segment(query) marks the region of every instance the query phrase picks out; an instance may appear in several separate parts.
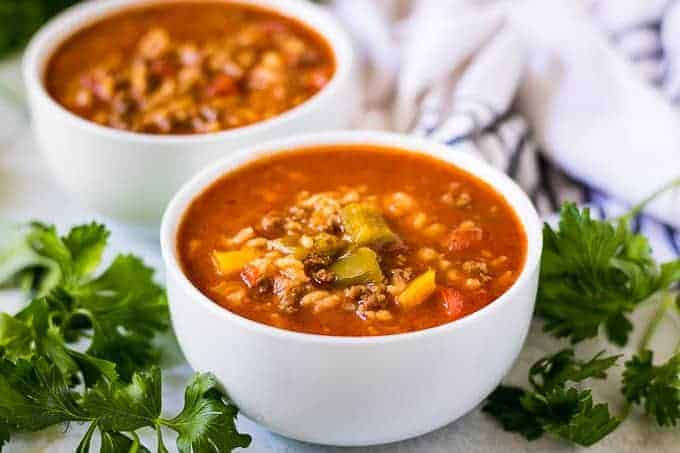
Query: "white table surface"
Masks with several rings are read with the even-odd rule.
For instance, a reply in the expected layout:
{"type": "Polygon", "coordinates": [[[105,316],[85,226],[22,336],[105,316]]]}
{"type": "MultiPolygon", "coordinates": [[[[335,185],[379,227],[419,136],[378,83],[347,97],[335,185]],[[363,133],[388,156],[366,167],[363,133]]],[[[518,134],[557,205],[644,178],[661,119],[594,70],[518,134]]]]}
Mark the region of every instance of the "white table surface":
{"type": "MultiPolygon", "coordinates": [[[[71,225],[95,219],[105,221],[112,230],[108,256],[120,252],[132,252],[139,255],[158,270],[159,279],[164,278],[159,249],[155,238],[145,237],[100,217],[83,207],[56,187],[36,148],[27,115],[21,105],[0,101],[0,221],[23,221],[35,219],[57,224],[63,230],[71,225]]],[[[418,438],[399,443],[367,448],[344,449],[305,444],[280,437],[242,417],[238,421],[239,429],[254,436],[249,452],[295,452],[310,453],[334,451],[359,452],[437,452],[445,453],[520,452],[566,452],[586,450],[546,438],[529,443],[519,436],[505,432],[477,409],[461,419],[439,430],[418,438]]],[[[660,430],[647,419],[635,412],[621,428],[587,451],[592,452],[632,453],[649,452],[669,453],[680,451],[680,430],[660,430]]],[[[37,434],[16,436],[5,451],[14,453],[33,452],[65,453],[73,451],[83,432],[82,426],[72,424],[66,433],[61,425],[37,434]]],[[[506,381],[521,384],[525,384],[527,370],[530,364],[541,356],[566,346],[557,342],[541,332],[539,323],[535,322],[525,348],[506,381]]],[[[164,373],[164,412],[175,413],[182,403],[184,385],[192,371],[178,358],[170,358],[164,373]]],[[[618,410],[621,404],[619,370],[609,380],[595,385],[595,396],[610,401],[613,409],[618,410]]],[[[668,350],[676,340],[678,328],[670,319],[662,328],[659,337],[659,348],[668,350]]],[[[16,61],[0,67],[0,81],[10,86],[21,87],[16,61]]],[[[0,308],[9,311],[16,310],[20,303],[16,293],[0,292],[0,308]]],[[[584,354],[597,351],[603,347],[593,340],[579,348],[584,354]]],[[[151,433],[143,433],[148,440],[151,433]]],[[[410,414],[397,414],[406,418],[410,414]]],[[[645,312],[637,317],[644,318],[645,312]]]]}

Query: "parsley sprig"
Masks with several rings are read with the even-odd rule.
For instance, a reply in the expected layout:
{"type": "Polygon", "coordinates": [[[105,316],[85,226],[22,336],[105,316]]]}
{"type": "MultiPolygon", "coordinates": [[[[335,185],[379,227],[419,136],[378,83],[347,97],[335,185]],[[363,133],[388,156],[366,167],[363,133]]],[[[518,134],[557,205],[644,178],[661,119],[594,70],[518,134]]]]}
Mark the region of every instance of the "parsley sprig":
{"type": "Polygon", "coordinates": [[[69,382],[57,367],[41,357],[30,361],[19,360],[15,363],[8,360],[0,361],[0,417],[3,428],[0,432],[33,432],[56,424],[73,422],[88,423],[89,427],[77,448],[76,453],[87,453],[96,430],[101,434],[101,453],[141,451],[148,452],[147,448],[141,445],[135,431],[145,427],[153,428],[157,434],[157,452],[167,452],[163,437],[162,426],[178,433],[177,446],[181,453],[214,453],[227,452],[239,447],[247,447],[251,441],[249,436],[238,433],[234,425],[237,409],[225,400],[213,376],[209,374],[196,374],[186,387],[184,408],[173,418],[161,417],[161,373],[159,367],[152,367],[149,371],[135,372],[130,383],[126,383],[109,374],[109,370],[100,370],[102,374],[97,384],[81,392],[74,391],[69,382]]]}
{"type": "Polygon", "coordinates": [[[541,437],[545,433],[584,446],[592,445],[616,429],[628,415],[634,406],[638,405],[661,426],[674,426],[680,422],[680,345],[666,362],[655,366],[649,345],[656,329],[669,310],[680,310],[680,298],[673,288],[680,280],[680,258],[660,265],[653,258],[647,238],[631,229],[631,222],[649,201],[670,188],[680,186],[678,178],[614,221],[593,219],[588,208],[580,210],[573,203],[566,203],[561,209],[558,227],[554,229],[546,223],[536,311],[545,321],[544,330],[559,338],[564,338],[575,344],[604,332],[608,340],[616,346],[625,346],[634,327],[628,316],[645,301],[658,302],[657,312],[646,328],[636,354],[624,364],[622,391],[626,404],[620,415],[612,415],[606,403],[595,403],[587,386],[590,379],[605,379],[607,371],[616,365],[619,356],[604,357],[602,352],[586,362],[578,359],[573,349],[566,349],[537,361],[529,370],[529,389],[500,385],[490,396],[482,410],[499,421],[506,430],[516,432],[531,440],[541,437]]]}
{"type": "Polygon", "coordinates": [[[177,433],[177,448],[182,453],[218,453],[248,446],[251,437],[237,432],[234,423],[238,409],[227,400],[211,374],[195,374],[186,388],[184,409],[172,419],[161,416],[161,372],[156,363],[161,353],[152,340],[169,327],[167,303],[164,290],[153,281],[153,271],[134,255],[118,255],[102,273],[97,273],[110,232],[102,225],[94,223],[75,227],[61,238],[54,227],[38,223],[20,227],[7,228],[0,244],[0,285],[19,285],[33,295],[33,299],[16,315],[0,314],[0,450],[13,433],[38,431],[52,425],[73,422],[90,424],[76,452],[87,453],[95,433],[99,432],[101,453],[150,451],[140,443],[136,431],[146,427],[154,429],[157,435],[156,451],[167,452],[162,431],[171,430],[177,433]]]}
{"type": "Polygon", "coordinates": [[[530,390],[525,390],[518,387],[501,386],[494,391],[482,410],[497,418],[506,430],[520,433],[530,440],[537,439],[546,432],[580,445],[588,446],[598,441],[619,426],[621,420],[609,413],[608,407],[605,403],[594,404],[590,390],[581,390],[574,385],[589,379],[605,379],[607,370],[617,362],[619,356],[604,356],[604,352],[600,352],[588,361],[581,361],[575,358],[574,349],[564,349],[553,355],[541,359],[532,366],[529,372],[530,390]]]}

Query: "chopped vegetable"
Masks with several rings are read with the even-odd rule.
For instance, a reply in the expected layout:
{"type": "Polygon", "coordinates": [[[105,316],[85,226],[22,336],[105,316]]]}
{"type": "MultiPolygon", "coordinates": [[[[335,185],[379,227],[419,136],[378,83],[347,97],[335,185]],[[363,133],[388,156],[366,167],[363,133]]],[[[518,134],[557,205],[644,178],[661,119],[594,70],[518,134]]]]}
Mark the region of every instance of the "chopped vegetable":
{"type": "Polygon", "coordinates": [[[240,273],[244,267],[247,264],[260,256],[260,253],[254,249],[244,248],[244,249],[232,251],[213,251],[213,260],[220,274],[225,277],[231,277],[240,273]]]}
{"type": "Polygon", "coordinates": [[[463,313],[465,302],[465,298],[463,293],[453,288],[443,288],[439,290],[443,300],[443,304],[446,314],[452,319],[458,319],[463,313]]]}
{"type": "Polygon", "coordinates": [[[292,254],[296,259],[302,260],[312,253],[316,253],[328,256],[335,256],[347,247],[347,242],[337,237],[327,233],[320,233],[312,238],[312,247],[306,248],[300,244],[300,238],[296,236],[285,236],[281,238],[269,241],[271,249],[279,251],[285,254],[292,254]]]}
{"type": "Polygon", "coordinates": [[[339,287],[347,287],[352,285],[370,283],[377,283],[382,281],[383,275],[378,262],[376,253],[368,247],[361,247],[352,251],[335,262],[329,269],[335,274],[336,278],[334,284],[339,287]]]}
{"type": "Polygon", "coordinates": [[[452,231],[448,239],[448,249],[453,252],[460,252],[468,249],[483,240],[483,230],[478,227],[473,227],[463,228],[459,227],[452,231]]]}
{"type": "Polygon", "coordinates": [[[429,269],[409,283],[405,290],[398,296],[397,301],[402,308],[409,309],[413,308],[421,304],[434,294],[437,289],[436,280],[436,271],[429,269]]]}
{"type": "Polygon", "coordinates": [[[345,231],[351,238],[353,244],[357,246],[371,245],[378,246],[386,245],[398,241],[398,236],[391,230],[379,211],[374,207],[365,204],[353,203],[344,207],[341,212],[342,220],[345,231]]]}
{"type": "Polygon", "coordinates": [[[269,247],[274,250],[278,251],[284,254],[289,254],[293,256],[298,259],[303,259],[310,251],[306,249],[299,243],[299,237],[295,236],[284,236],[284,237],[277,239],[269,241],[269,247]]]}
{"type": "Polygon", "coordinates": [[[313,245],[312,250],[313,252],[328,256],[335,256],[341,252],[347,247],[348,243],[336,236],[326,233],[321,233],[313,237],[313,245]]]}

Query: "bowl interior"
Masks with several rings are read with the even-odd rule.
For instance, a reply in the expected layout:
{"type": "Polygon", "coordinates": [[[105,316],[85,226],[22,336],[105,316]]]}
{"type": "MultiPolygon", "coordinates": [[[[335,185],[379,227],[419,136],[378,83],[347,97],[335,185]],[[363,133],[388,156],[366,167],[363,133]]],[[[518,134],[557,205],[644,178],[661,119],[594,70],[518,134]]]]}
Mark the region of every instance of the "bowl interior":
{"type": "Polygon", "coordinates": [[[315,338],[315,341],[366,342],[394,341],[400,338],[434,334],[438,331],[453,328],[464,323],[477,322],[504,303],[509,303],[516,288],[524,285],[538,267],[542,243],[542,225],[532,204],[524,192],[507,176],[491,167],[473,154],[474,150],[471,146],[448,147],[431,141],[399,134],[355,131],[346,131],[304,135],[271,142],[241,151],[210,166],[186,183],[169,204],[164,216],[161,229],[161,245],[164,259],[169,277],[176,279],[201,305],[215,314],[271,334],[304,338],[315,338]],[[526,234],[527,244],[526,258],[521,272],[514,284],[501,296],[483,308],[465,317],[449,323],[419,331],[375,337],[343,337],[294,332],[273,327],[247,319],[219,306],[204,295],[192,284],[181,269],[177,251],[177,231],[184,214],[193,200],[223,175],[253,161],[272,155],[316,146],[337,145],[362,145],[394,148],[435,157],[470,173],[488,184],[501,195],[515,212],[526,234]]]}

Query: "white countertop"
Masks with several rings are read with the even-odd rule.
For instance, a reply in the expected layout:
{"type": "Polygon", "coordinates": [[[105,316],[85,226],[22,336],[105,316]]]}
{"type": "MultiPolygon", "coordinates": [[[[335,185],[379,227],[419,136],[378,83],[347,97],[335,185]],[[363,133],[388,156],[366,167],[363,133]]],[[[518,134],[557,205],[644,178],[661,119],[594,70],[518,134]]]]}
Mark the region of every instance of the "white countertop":
{"type": "MultiPolygon", "coordinates": [[[[132,252],[141,256],[162,275],[160,252],[155,238],[141,235],[99,217],[56,188],[36,148],[26,113],[20,107],[0,100],[0,221],[23,221],[35,219],[57,224],[62,231],[70,225],[95,219],[104,221],[113,231],[108,253],[132,252]]],[[[585,450],[546,438],[529,443],[518,435],[507,433],[480,411],[476,410],[457,421],[428,435],[400,443],[368,448],[338,449],[300,443],[270,433],[263,428],[241,417],[238,428],[254,437],[248,452],[298,452],[309,453],[333,451],[362,452],[460,452],[471,453],[494,452],[561,452],[585,450]]],[[[650,421],[634,412],[621,428],[587,451],[592,452],[638,453],[643,451],[667,453],[680,451],[680,429],[662,430],[655,427],[650,421]]],[[[17,436],[6,451],[64,453],[73,451],[83,432],[82,427],[73,423],[66,433],[61,426],[37,434],[17,436]]],[[[520,358],[508,378],[509,382],[525,384],[528,366],[544,354],[553,352],[567,344],[561,344],[540,332],[540,326],[536,321],[520,358]]],[[[174,413],[182,404],[184,384],[191,372],[187,365],[177,361],[164,372],[164,410],[174,413]]],[[[613,410],[620,408],[619,379],[612,376],[609,380],[596,386],[595,395],[611,401],[613,410]]],[[[0,68],[0,80],[18,87],[19,79],[16,64],[11,63],[0,68]]],[[[18,300],[16,293],[0,292],[0,307],[9,311],[16,309],[18,300]]],[[[678,329],[669,321],[660,331],[661,341],[667,338],[668,348],[675,339],[670,329],[678,329]]],[[[579,348],[585,353],[599,350],[601,346],[595,340],[579,348]]],[[[174,441],[166,444],[174,451],[174,441]]],[[[410,414],[398,414],[406,418],[410,414]]]]}

